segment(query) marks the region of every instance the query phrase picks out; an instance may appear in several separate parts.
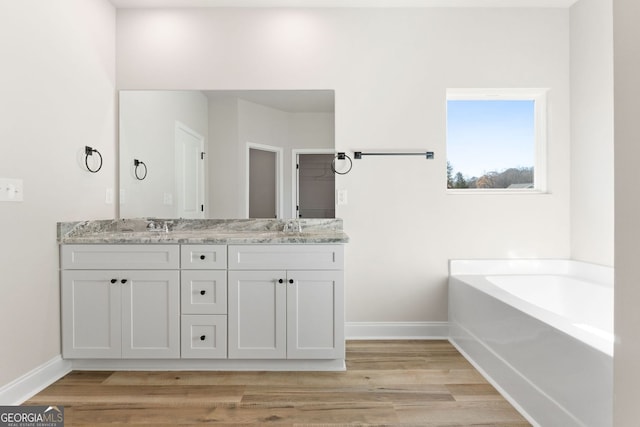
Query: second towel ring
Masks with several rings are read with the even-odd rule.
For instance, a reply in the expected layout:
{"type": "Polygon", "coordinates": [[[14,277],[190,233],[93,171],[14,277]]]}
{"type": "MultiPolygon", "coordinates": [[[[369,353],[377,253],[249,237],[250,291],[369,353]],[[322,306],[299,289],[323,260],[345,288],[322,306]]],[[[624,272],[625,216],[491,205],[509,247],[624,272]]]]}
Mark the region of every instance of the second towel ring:
{"type": "Polygon", "coordinates": [[[143,180],[146,178],[148,170],[146,164],[138,159],[134,159],[134,167],[135,165],[134,173],[135,177],[139,180],[143,180]],[[144,174],[141,176],[139,176],[138,171],[138,169],[140,165],[144,166],[144,174]]]}
{"type": "Polygon", "coordinates": [[[341,175],[345,175],[349,173],[351,171],[353,164],[352,160],[346,153],[342,152],[338,152],[332,161],[331,165],[331,169],[333,173],[341,175]],[[345,160],[346,158],[349,162],[349,166],[347,170],[343,172],[340,172],[336,170],[335,165],[336,160],[345,160]]]}

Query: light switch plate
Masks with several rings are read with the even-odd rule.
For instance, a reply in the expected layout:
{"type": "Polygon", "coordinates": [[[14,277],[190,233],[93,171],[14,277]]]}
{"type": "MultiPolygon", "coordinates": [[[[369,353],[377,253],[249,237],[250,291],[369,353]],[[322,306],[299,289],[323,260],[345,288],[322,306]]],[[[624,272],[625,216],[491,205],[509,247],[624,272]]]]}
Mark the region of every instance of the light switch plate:
{"type": "Polygon", "coordinates": [[[339,205],[347,205],[348,200],[347,199],[347,190],[343,189],[339,190],[337,190],[336,204],[339,205]]]}
{"type": "Polygon", "coordinates": [[[23,191],[24,191],[23,179],[0,178],[0,201],[15,202],[22,202],[24,199],[23,191]]]}

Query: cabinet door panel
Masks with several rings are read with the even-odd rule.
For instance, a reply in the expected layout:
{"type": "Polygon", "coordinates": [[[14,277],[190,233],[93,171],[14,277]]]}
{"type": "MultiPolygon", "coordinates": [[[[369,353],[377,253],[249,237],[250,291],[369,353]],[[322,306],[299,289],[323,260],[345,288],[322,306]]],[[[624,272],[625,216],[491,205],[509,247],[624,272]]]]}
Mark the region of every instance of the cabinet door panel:
{"type": "Polygon", "coordinates": [[[228,350],[229,358],[260,359],[286,358],[286,275],[284,271],[230,271],[228,275],[229,279],[228,298],[229,346],[228,350]]]}
{"type": "Polygon", "coordinates": [[[181,354],[182,358],[227,358],[227,316],[223,315],[183,315],[181,323],[182,336],[181,337],[182,345],[181,354]]]}
{"type": "Polygon", "coordinates": [[[112,280],[117,280],[117,272],[109,271],[63,271],[61,276],[62,282],[62,336],[63,358],[121,358],[121,289],[119,282],[111,283],[112,280]]]}
{"type": "Polygon", "coordinates": [[[122,284],[123,294],[123,343],[122,354],[123,358],[180,358],[180,284],[178,271],[125,271],[120,273],[126,282],[122,284]]]}
{"type": "Polygon", "coordinates": [[[172,269],[179,269],[180,257],[179,259],[180,249],[178,245],[152,245],[124,244],[120,245],[112,244],[78,244],[74,245],[61,245],[61,268],[66,269],[172,269]]]}
{"type": "Polygon", "coordinates": [[[288,279],[293,282],[288,285],[287,296],[287,358],[292,359],[329,359],[344,358],[344,340],[343,271],[288,271],[288,279]]]}
{"type": "Polygon", "coordinates": [[[344,249],[342,245],[259,245],[230,245],[228,249],[228,264],[230,270],[332,270],[342,270],[344,262],[344,249]]]}
{"type": "Polygon", "coordinates": [[[189,270],[181,272],[181,305],[183,314],[227,314],[227,274],[226,270],[189,270]]]}

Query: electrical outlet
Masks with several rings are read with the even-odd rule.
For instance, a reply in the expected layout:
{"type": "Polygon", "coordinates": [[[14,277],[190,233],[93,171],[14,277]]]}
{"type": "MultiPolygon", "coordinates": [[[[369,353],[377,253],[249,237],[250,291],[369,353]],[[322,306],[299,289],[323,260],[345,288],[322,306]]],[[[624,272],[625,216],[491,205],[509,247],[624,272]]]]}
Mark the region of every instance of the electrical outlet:
{"type": "Polygon", "coordinates": [[[172,193],[164,193],[163,200],[164,205],[173,205],[173,198],[172,193]]]}
{"type": "Polygon", "coordinates": [[[15,202],[21,202],[24,200],[23,191],[24,184],[22,179],[0,178],[0,201],[15,202]]]}

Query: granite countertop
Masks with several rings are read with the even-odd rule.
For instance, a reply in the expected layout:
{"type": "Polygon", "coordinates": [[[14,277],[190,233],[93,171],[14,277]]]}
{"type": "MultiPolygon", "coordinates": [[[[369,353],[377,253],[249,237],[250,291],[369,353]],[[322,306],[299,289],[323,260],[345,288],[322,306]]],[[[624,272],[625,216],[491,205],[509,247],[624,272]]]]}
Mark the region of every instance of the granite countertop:
{"type": "Polygon", "coordinates": [[[342,229],[342,219],[304,219],[296,220],[250,219],[195,220],[175,219],[138,218],[134,219],[102,220],[58,223],[58,243],[63,244],[172,244],[314,244],[347,243],[349,239],[342,229]],[[284,231],[293,220],[296,231],[284,231]],[[297,231],[299,222],[301,231],[297,231]]]}

